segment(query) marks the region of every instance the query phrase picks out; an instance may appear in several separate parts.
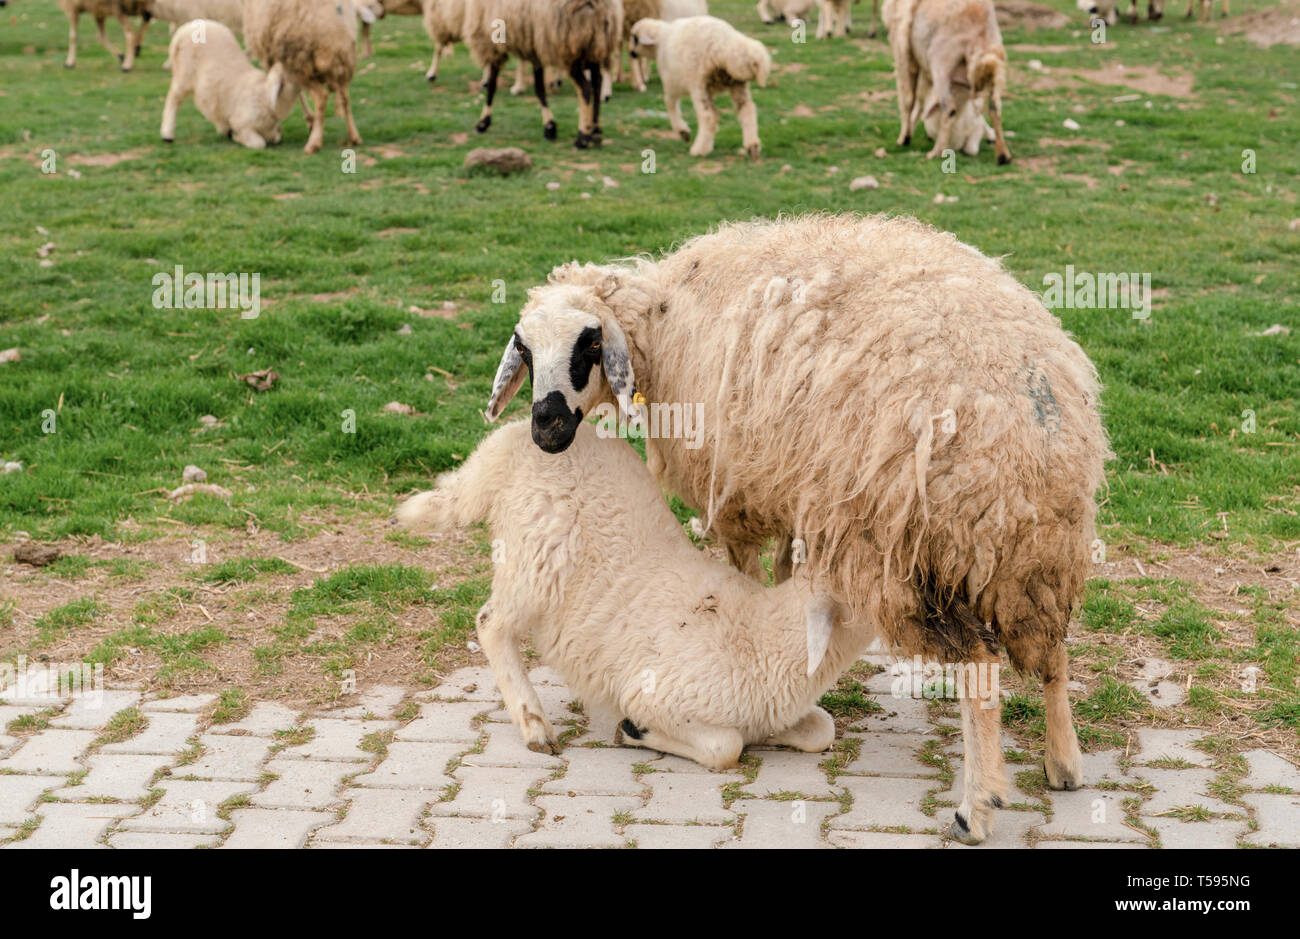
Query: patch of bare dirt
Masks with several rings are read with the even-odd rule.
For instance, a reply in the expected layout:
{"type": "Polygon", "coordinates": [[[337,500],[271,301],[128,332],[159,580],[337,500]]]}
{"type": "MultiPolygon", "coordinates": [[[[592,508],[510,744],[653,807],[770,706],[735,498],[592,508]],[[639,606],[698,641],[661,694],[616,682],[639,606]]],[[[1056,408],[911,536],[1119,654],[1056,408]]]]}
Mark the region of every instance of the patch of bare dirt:
{"type": "Polygon", "coordinates": [[[1028,29],[1060,29],[1070,24],[1070,18],[1065,14],[1049,6],[1024,0],[996,0],[995,5],[998,23],[1001,28],[1019,26],[1028,29]]]}
{"type": "Polygon", "coordinates": [[[1290,2],[1267,9],[1227,19],[1218,26],[1219,31],[1229,34],[1243,34],[1247,40],[1261,47],[1269,47],[1276,44],[1300,45],[1300,3],[1290,2]]]}
{"type": "Polygon", "coordinates": [[[66,158],[70,164],[81,166],[112,167],[121,162],[140,158],[143,152],[139,150],[132,150],[119,153],[109,153],[88,155],[84,154],[71,154],[66,158]]]}

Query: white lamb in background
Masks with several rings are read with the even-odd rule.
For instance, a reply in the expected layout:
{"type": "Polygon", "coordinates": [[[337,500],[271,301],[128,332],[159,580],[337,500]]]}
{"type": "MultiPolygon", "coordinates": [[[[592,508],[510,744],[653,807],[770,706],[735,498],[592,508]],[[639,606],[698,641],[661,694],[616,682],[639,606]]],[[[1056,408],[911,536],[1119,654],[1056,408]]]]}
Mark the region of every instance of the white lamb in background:
{"type": "MultiPolygon", "coordinates": [[[[147,0],[144,11],[148,17],[170,23],[169,32],[173,37],[178,25],[194,20],[204,19],[219,22],[228,27],[237,35],[243,34],[242,0],[147,0]]],[[[164,70],[171,68],[170,53],[163,65],[164,70]]]]}
{"type": "MultiPolygon", "coordinates": [[[[622,46],[630,45],[632,28],[639,20],[648,18],[670,21],[696,16],[709,15],[707,0],[624,0],[624,32],[622,46]]],[[[631,83],[637,91],[644,92],[650,76],[650,60],[631,58],[631,83]]],[[[620,48],[616,66],[616,73],[612,80],[623,80],[622,47],[620,48]]]]}
{"type": "Polygon", "coordinates": [[[666,109],[672,126],[684,141],[690,141],[690,131],[681,114],[680,103],[682,97],[690,95],[696,114],[699,131],[689,153],[694,156],[703,156],[712,152],[720,117],[713,95],[728,91],[735,105],[742,130],[744,151],[752,159],[757,158],[761,148],[758,132],[757,111],[748,86],[751,81],[764,87],[771,69],[771,55],[763,44],[742,34],[728,23],[713,16],[688,17],[670,22],[646,18],[634,25],[631,55],[635,58],[650,54],[659,65],[666,109]]]}
{"type": "Polygon", "coordinates": [[[259,149],[281,141],[280,124],[294,108],[298,93],[296,86],[286,80],[282,66],[277,64],[264,73],[249,62],[232,31],[220,22],[195,19],[178,28],[169,45],[169,56],[172,63],[172,79],[163,110],[161,137],[166,142],[174,142],[177,112],[181,104],[192,94],[198,109],[219,131],[246,147],[259,149]]]}
{"type": "MultiPolygon", "coordinates": [[[[834,743],[834,721],[816,702],[858,654],[862,632],[838,628],[835,604],[812,593],[803,576],[769,589],[693,547],[637,453],[622,439],[602,439],[593,425],[582,423],[571,446],[561,455],[548,455],[533,444],[526,420],[506,425],[485,439],[461,468],[440,478],[437,489],[414,496],[397,508],[397,520],[408,528],[444,531],[486,519],[503,561],[494,565],[492,594],[477,616],[477,633],[512,719],[531,751],[557,754],[561,746],[522,664],[520,644],[529,640],[544,662],[562,674],[573,693],[587,703],[623,716],[616,741],[684,756],[718,772],[736,766],[745,744],[785,745],[816,753],[834,743]]],[[[605,349],[617,354],[619,335],[604,332],[605,349]]],[[[599,333],[592,348],[593,368],[602,355],[599,333]]]]}
{"type": "MultiPolygon", "coordinates": [[[[953,119],[949,142],[971,156],[978,155],[982,141],[996,142],[996,132],[983,115],[983,99],[970,99],[953,119]]],[[[918,77],[916,100],[913,107],[912,118],[913,127],[922,120],[921,108],[930,91],[928,75],[922,72],[918,77]]],[[[940,119],[936,112],[924,117],[923,122],[927,135],[934,141],[938,138],[940,119]]]]}

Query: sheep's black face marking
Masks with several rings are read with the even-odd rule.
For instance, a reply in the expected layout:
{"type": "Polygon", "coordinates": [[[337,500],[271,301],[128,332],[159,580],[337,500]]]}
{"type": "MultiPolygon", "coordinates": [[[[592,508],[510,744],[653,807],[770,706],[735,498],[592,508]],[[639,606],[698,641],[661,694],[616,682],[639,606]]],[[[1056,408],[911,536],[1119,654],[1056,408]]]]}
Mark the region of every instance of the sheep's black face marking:
{"type": "Polygon", "coordinates": [[[574,390],[580,392],[587,388],[593,367],[597,367],[601,364],[602,330],[598,327],[587,327],[582,330],[577,339],[571,352],[569,365],[570,379],[574,390]]]}
{"type": "Polygon", "coordinates": [[[583,416],[581,407],[570,409],[561,391],[552,391],[539,401],[535,401],[533,406],[531,430],[533,441],[545,452],[553,454],[563,452],[572,442],[583,416]]]}

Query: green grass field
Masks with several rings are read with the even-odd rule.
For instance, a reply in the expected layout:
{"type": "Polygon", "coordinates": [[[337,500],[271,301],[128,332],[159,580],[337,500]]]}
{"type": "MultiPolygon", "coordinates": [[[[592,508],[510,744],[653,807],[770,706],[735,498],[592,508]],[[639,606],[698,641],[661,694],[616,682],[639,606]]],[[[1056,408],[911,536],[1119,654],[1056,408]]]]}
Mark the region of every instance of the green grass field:
{"type": "MultiPolygon", "coordinates": [[[[252,529],[294,544],[330,528],[383,519],[396,496],[461,461],[486,431],[480,416],[501,349],[526,292],[560,262],[661,252],[723,220],[825,210],[917,215],[995,257],[1033,290],[1063,270],[1150,273],[1156,301],[1148,321],[1126,309],[1058,310],[1100,371],[1114,452],[1100,523],[1111,558],[1264,557],[1294,580],[1300,531],[1300,340],[1295,288],[1300,270],[1300,69],[1294,45],[1261,48],[1214,25],[1184,21],[1180,5],[1160,26],[1119,24],[1097,45],[1070,0],[1052,0],[1071,20],[1065,29],[1004,29],[1011,69],[1005,116],[1014,162],[997,167],[990,145],[945,173],[923,134],[899,149],[891,60],[884,40],[865,38],[869,7],[860,4],[853,38],[793,43],[788,25],[761,25],[751,3],[715,0],[710,9],[769,45],[776,62],[771,87],[755,90],[764,157],[747,162],[728,102],[714,154],[700,161],[669,131],[657,78],[643,96],[621,85],[603,111],[604,147],[575,152],[576,109],[571,85],[553,97],[561,140],[544,142],[535,100],[501,94],[489,134],[475,135],[477,70],[460,47],[433,87],[422,80],[431,50],[416,19],[390,17],[375,28],[375,59],[361,61],[351,94],[364,143],[350,162],[341,151],[343,121],[329,117],[324,151],[305,157],[302,114],[289,117],[282,146],[255,153],[225,140],[187,102],[172,146],[160,142],[165,26],[152,25],[134,73],[121,74],[84,20],[78,68],[65,71],[66,21],[52,0],[15,0],[0,13],[1,348],[18,348],[22,360],[0,364],[0,460],[22,462],[22,472],[0,476],[0,536],[110,542],[202,537],[231,546],[252,529]],[[153,276],[179,265],[186,271],[259,273],[263,308],[255,320],[231,310],[155,308],[153,276]],[[465,173],[464,154],[476,145],[526,147],[535,169],[507,180],[465,173]],[[174,504],[165,497],[192,462],[233,495],[174,504]],[[255,391],[238,377],[268,367],[281,376],[271,390],[255,391]],[[880,187],[851,190],[851,180],[868,174],[880,187]],[[384,412],[396,400],[417,414],[384,412]]],[[[251,644],[265,673],[302,654],[325,676],[357,662],[359,650],[394,640],[392,610],[371,595],[347,630],[325,642],[306,625],[332,602],[333,591],[267,568],[231,566],[213,581],[237,611],[278,600],[283,616],[251,644]]],[[[1084,609],[1088,632],[1094,615],[1120,616],[1114,635],[1131,635],[1199,668],[1217,661],[1227,672],[1203,679],[1221,695],[1238,663],[1295,654],[1296,592],[1237,600],[1249,644],[1228,651],[1184,619],[1155,629],[1166,606],[1143,607],[1146,585],[1132,569],[1114,573],[1113,607],[1084,609]],[[1131,623],[1115,606],[1138,604],[1131,623]]],[[[76,631],[110,584],[151,574],[86,561],[7,579],[0,605],[0,652],[8,655],[76,631]],[[84,585],[85,604],[54,617],[37,595],[52,577],[84,585]]],[[[398,606],[428,605],[413,677],[437,666],[437,649],[467,637],[484,590],[482,558],[466,546],[450,578],[367,572],[398,606]]],[[[200,683],[209,649],[245,640],[219,623],[187,644],[165,646],[174,606],[110,614],[84,644],[112,664],[124,648],[156,648],[155,667],[200,683]]],[[[1268,713],[1244,717],[1263,726],[1300,727],[1295,667],[1272,668],[1268,713]]],[[[1197,722],[1226,711],[1217,696],[1194,698],[1197,722]]],[[[1124,664],[1096,644],[1100,679],[1124,664]]],[[[414,569],[424,543],[390,543],[414,569]]],[[[1134,715],[1102,707],[1096,720],[1118,722],[1134,715]]]]}

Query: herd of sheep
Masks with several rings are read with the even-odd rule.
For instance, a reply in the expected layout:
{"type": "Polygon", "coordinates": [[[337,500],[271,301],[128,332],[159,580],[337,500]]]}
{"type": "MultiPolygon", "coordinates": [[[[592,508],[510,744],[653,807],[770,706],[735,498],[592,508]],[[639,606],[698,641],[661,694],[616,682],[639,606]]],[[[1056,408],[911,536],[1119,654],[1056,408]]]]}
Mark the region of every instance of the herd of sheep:
{"type": "MultiPolygon", "coordinates": [[[[201,113],[223,133],[245,146],[259,148],[281,140],[280,126],[299,99],[310,128],[306,152],[321,150],[327,101],[332,94],[347,125],[347,144],[361,143],[348,96],[361,38],[363,54],[371,53],[370,27],[384,15],[420,15],[433,46],[427,80],[436,81],[440,59],[454,43],[464,43],[481,69],[485,100],[475,129],[489,130],[500,71],[512,57],[518,64],[512,94],[532,86],[540,105],[544,138],[554,140],[559,134],[547,95],[567,76],[578,90],[577,148],[601,144],[600,109],[624,74],[624,53],[630,55],[630,85],[644,92],[652,61],[657,64],[671,128],[689,143],[692,135],[681,113],[681,99],[690,97],[698,120],[691,155],[710,154],[721,117],[714,97],[727,93],[735,105],[746,155],[756,159],[762,149],[751,85],[764,86],[773,65],[769,49],[725,21],[708,15],[707,0],[59,0],[71,24],[67,67],[76,66],[77,23],[83,12],[93,16],[100,42],[130,71],[151,19],[168,20],[175,32],[168,52],[174,78],[164,106],[162,139],[173,141],[178,107],[192,94],[201,113]],[[103,30],[109,15],[121,22],[127,46],[119,56],[103,30]],[[235,36],[242,33],[249,54],[261,61],[266,73],[253,67],[235,36]]],[[[1003,129],[1002,99],[1006,84],[1007,61],[992,0],[887,0],[872,9],[872,36],[878,19],[887,27],[894,60],[901,128],[898,143],[905,146],[919,123],[933,140],[931,159],[953,147],[974,156],[984,140],[994,143],[999,164],[1011,160],[1003,129]]],[[[817,38],[845,36],[851,27],[851,0],[760,0],[757,14],[768,24],[780,18],[798,26],[817,4],[817,38]]],[[[1116,0],[1079,0],[1093,14],[1114,21],[1116,0]]],[[[1162,0],[1151,0],[1151,17],[1159,18],[1162,0]]]]}

